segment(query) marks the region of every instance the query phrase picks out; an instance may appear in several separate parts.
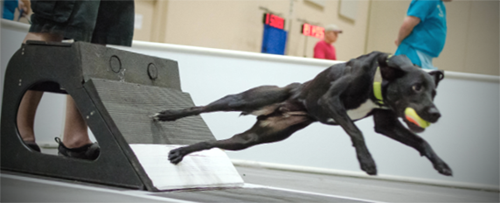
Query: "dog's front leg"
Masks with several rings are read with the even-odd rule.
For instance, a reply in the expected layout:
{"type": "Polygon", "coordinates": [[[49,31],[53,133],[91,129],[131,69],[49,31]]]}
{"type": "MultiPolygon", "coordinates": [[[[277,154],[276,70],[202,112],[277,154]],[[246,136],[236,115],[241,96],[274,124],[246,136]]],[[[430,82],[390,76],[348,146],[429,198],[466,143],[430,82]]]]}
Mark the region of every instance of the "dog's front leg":
{"type": "Polygon", "coordinates": [[[353,81],[351,77],[344,77],[338,80],[337,80],[331,84],[330,88],[326,94],[319,99],[318,104],[322,106],[328,113],[329,117],[341,126],[351,138],[353,145],[356,150],[358,160],[360,164],[361,169],[370,175],[376,175],[377,171],[375,162],[372,157],[367,148],[362,133],[353,122],[348,115],[346,110],[340,98],[341,93],[344,91],[349,84],[349,81],[353,81]]]}
{"type": "Polygon", "coordinates": [[[444,175],[451,176],[452,172],[451,168],[442,160],[438,156],[431,147],[424,139],[405,128],[397,118],[395,114],[391,111],[387,110],[375,110],[374,112],[375,130],[376,132],[387,136],[404,144],[412,147],[419,151],[422,156],[426,156],[432,163],[435,169],[440,173],[444,175]]]}
{"type": "Polygon", "coordinates": [[[217,142],[215,141],[204,141],[206,142],[202,142],[187,146],[174,149],[169,152],[169,157],[168,157],[171,163],[176,164],[177,164],[183,160],[184,156],[185,156],[193,152],[210,149],[214,147],[214,142],[217,142]]]}

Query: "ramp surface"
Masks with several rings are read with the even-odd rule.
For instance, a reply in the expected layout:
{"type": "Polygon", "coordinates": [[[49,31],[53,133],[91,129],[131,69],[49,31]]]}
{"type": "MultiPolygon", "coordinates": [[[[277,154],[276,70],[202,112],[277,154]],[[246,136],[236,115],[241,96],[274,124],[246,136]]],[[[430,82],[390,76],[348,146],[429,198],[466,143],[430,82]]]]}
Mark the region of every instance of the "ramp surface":
{"type": "Polygon", "coordinates": [[[188,94],[172,88],[164,88],[133,83],[93,78],[91,80],[104,107],[123,136],[129,144],[139,143],[146,144],[192,144],[206,140],[215,139],[206,124],[200,116],[193,116],[181,119],[174,122],[154,122],[150,117],[153,113],[168,109],[176,109],[187,108],[195,105],[188,94]]]}

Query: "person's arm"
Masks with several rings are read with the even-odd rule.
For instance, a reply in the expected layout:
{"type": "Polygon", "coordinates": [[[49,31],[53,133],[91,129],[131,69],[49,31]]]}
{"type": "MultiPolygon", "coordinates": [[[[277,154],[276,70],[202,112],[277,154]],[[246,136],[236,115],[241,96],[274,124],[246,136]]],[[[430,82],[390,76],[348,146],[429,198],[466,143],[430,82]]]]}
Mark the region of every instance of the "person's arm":
{"type": "Polygon", "coordinates": [[[332,46],[333,48],[333,56],[332,60],[337,60],[336,54],[336,50],[334,46],[332,46]]]}
{"type": "Polygon", "coordinates": [[[399,45],[412,31],[414,27],[420,23],[420,18],[413,16],[406,16],[404,20],[402,25],[401,26],[398,34],[398,38],[395,41],[396,46],[400,46],[399,45]]]}
{"type": "Polygon", "coordinates": [[[31,9],[31,4],[30,0],[19,0],[18,4],[18,8],[24,12],[21,14],[23,17],[28,15],[29,13],[30,15],[31,9]]]}

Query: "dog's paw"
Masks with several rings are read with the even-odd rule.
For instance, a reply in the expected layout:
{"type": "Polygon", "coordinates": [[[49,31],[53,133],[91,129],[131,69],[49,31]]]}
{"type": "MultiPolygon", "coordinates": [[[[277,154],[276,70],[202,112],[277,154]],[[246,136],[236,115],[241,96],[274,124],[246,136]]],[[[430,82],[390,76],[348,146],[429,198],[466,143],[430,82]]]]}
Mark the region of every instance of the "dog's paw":
{"type": "Polygon", "coordinates": [[[377,175],[377,170],[375,165],[373,164],[374,165],[369,164],[365,164],[361,166],[362,170],[366,172],[369,175],[377,175]]]}
{"type": "Polygon", "coordinates": [[[448,176],[452,176],[452,171],[451,169],[446,163],[442,162],[443,163],[436,164],[435,163],[434,168],[441,174],[448,176]]]}
{"type": "Polygon", "coordinates": [[[182,152],[181,148],[176,148],[178,149],[174,149],[169,152],[169,158],[168,156],[169,161],[173,164],[177,164],[182,161],[182,160],[184,156],[184,154],[182,152]]]}
{"type": "Polygon", "coordinates": [[[361,160],[360,161],[361,169],[367,173],[367,174],[372,175],[377,175],[377,170],[376,165],[374,161],[370,156],[369,158],[365,158],[361,160]]]}
{"type": "Polygon", "coordinates": [[[174,121],[178,119],[178,117],[173,111],[169,110],[164,110],[166,111],[162,111],[151,116],[155,121],[174,121]]]}

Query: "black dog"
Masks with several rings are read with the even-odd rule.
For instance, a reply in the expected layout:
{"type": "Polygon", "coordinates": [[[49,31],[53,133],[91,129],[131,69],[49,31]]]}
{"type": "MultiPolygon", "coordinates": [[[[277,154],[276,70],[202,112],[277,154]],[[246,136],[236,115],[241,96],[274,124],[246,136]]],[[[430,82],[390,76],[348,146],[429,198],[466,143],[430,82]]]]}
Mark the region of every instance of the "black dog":
{"type": "Polygon", "coordinates": [[[446,175],[452,175],[452,171],[445,162],[438,157],[426,141],[412,132],[423,132],[423,128],[409,121],[405,116],[405,108],[412,107],[422,119],[435,124],[441,115],[433,103],[439,81],[443,79],[444,75],[442,71],[433,71],[428,73],[413,65],[411,61],[404,55],[392,56],[379,52],[373,52],[341,64],[334,65],[320,73],[313,80],[303,83],[293,83],[285,87],[269,86],[260,86],[235,95],[230,95],[204,106],[193,107],[180,110],[166,110],[154,115],[154,120],[165,121],[173,121],[180,118],[207,112],[222,111],[241,111],[243,115],[252,114],[257,115],[257,123],[250,129],[225,140],[203,142],[171,150],[168,159],[174,164],[180,163],[185,155],[197,151],[209,149],[216,147],[227,150],[241,150],[257,144],[274,142],[284,140],[297,131],[316,121],[330,125],[340,125],[351,138],[361,169],[371,175],[376,175],[377,171],[375,163],[365,144],[362,133],[353,122],[373,115],[375,124],[375,131],[414,148],[429,159],[439,173],[446,175]],[[410,129],[406,129],[397,118],[402,117],[410,129]]]}

